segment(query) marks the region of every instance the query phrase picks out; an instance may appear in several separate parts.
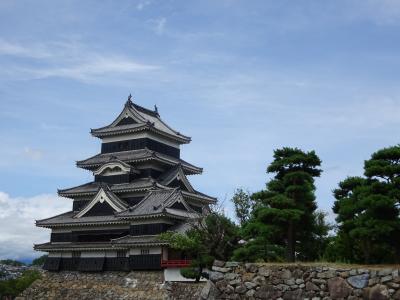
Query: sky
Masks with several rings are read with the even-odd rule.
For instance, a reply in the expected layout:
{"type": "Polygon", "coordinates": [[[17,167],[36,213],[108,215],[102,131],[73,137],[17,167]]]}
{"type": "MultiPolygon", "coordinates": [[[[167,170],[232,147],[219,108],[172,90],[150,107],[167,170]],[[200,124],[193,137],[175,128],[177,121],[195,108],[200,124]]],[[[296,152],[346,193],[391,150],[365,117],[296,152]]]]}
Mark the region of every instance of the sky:
{"type": "Polygon", "coordinates": [[[285,146],[298,147],[306,151],[315,150],[322,160],[323,175],[316,180],[318,206],[333,220],[332,205],[334,200],[332,193],[338,182],[348,176],[361,175],[364,161],[376,150],[399,143],[400,107],[399,87],[400,71],[400,0],[277,1],[273,0],[249,1],[232,0],[174,1],[139,0],[101,1],[17,1],[1,0],[0,8],[0,258],[30,259],[43,254],[32,251],[32,244],[49,241],[49,230],[34,227],[34,221],[71,210],[72,200],[57,197],[57,188],[65,188],[91,181],[91,172],[76,168],[75,161],[87,158],[99,152],[100,140],[89,135],[90,129],[108,125],[118,115],[130,93],[137,104],[150,108],[157,104],[162,119],[177,130],[192,137],[192,143],[182,146],[182,159],[204,168],[204,173],[189,178],[197,190],[219,198],[228,216],[234,216],[230,199],[235,189],[241,187],[253,192],[263,189],[270,175],[266,173],[266,167],[272,160],[273,150],[285,146]]]}

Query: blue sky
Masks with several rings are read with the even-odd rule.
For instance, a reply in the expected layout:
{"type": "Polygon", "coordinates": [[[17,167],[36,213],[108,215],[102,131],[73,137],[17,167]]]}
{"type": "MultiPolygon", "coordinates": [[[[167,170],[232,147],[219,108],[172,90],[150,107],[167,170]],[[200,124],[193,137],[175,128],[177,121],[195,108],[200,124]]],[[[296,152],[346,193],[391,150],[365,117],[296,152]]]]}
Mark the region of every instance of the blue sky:
{"type": "Polygon", "coordinates": [[[204,174],[190,178],[197,189],[223,200],[228,214],[233,215],[229,200],[235,188],[242,187],[255,191],[263,188],[268,177],[264,170],[272,158],[273,149],[284,146],[296,146],[306,150],[315,150],[322,160],[324,173],[317,181],[318,206],[329,213],[333,202],[331,191],[345,176],[362,174],[362,163],[377,149],[399,143],[400,105],[399,91],[400,43],[400,2],[395,0],[298,1],[14,1],[2,0],[0,4],[0,156],[0,257],[29,258],[40,254],[32,252],[32,244],[47,241],[48,230],[34,228],[32,221],[68,210],[72,202],[56,197],[56,189],[77,185],[91,180],[91,173],[75,168],[75,161],[97,154],[101,142],[89,135],[89,130],[110,123],[119,112],[130,92],[138,104],[148,107],[157,104],[162,118],[174,128],[192,137],[193,143],[182,147],[182,158],[204,168],[204,174]]]}

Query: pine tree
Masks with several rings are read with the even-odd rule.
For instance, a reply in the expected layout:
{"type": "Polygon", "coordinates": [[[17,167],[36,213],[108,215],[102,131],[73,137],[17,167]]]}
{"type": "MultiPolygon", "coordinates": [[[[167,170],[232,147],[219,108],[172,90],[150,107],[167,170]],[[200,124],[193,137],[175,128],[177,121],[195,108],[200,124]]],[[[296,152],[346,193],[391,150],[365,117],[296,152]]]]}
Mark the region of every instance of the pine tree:
{"type": "MultiPolygon", "coordinates": [[[[264,245],[266,250],[265,254],[269,254],[268,249],[277,249],[284,247],[286,254],[285,256],[287,261],[291,262],[295,261],[296,251],[305,259],[311,256],[306,252],[309,248],[309,244],[315,237],[314,233],[317,229],[317,217],[316,210],[314,178],[320,176],[322,171],[318,168],[321,164],[321,160],[317,156],[314,151],[305,152],[297,148],[285,148],[274,150],[274,161],[267,167],[267,172],[275,175],[267,184],[266,189],[251,195],[256,204],[251,218],[243,231],[249,241],[248,248],[252,245],[264,245]]],[[[268,260],[271,258],[263,256],[268,260]]],[[[260,254],[262,257],[262,250],[260,254]]]]}
{"type": "Polygon", "coordinates": [[[336,243],[341,245],[342,252],[341,257],[352,262],[371,263],[398,262],[400,251],[400,221],[399,217],[400,185],[400,145],[382,149],[372,154],[371,159],[364,162],[364,177],[350,177],[339,183],[339,187],[334,191],[335,201],[333,211],[337,214],[338,232],[336,243]]]}

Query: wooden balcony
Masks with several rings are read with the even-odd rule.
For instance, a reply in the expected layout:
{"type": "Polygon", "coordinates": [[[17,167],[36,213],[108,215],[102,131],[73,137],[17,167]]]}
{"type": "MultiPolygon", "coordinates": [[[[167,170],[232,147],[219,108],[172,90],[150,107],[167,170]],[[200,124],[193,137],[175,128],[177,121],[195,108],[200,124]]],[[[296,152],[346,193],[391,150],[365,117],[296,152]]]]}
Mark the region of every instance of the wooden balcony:
{"type": "Polygon", "coordinates": [[[161,260],[161,267],[166,268],[175,268],[180,267],[178,268],[187,267],[191,264],[191,260],[161,260]]]}

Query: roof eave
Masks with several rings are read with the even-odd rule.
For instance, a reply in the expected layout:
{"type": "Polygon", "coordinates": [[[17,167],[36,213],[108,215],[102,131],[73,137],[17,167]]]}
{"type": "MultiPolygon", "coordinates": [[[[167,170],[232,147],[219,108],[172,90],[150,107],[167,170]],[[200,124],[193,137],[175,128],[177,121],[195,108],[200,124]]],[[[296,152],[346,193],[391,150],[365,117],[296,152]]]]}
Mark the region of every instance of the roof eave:
{"type": "Polygon", "coordinates": [[[132,128],[128,128],[120,129],[116,128],[116,130],[104,132],[95,129],[91,129],[91,135],[93,136],[101,139],[105,137],[112,136],[121,135],[129,133],[138,132],[147,130],[152,131],[175,141],[177,141],[181,143],[182,144],[187,144],[191,142],[191,137],[186,136],[181,134],[173,135],[158,129],[154,127],[147,124],[144,124],[143,126],[132,128]]]}

